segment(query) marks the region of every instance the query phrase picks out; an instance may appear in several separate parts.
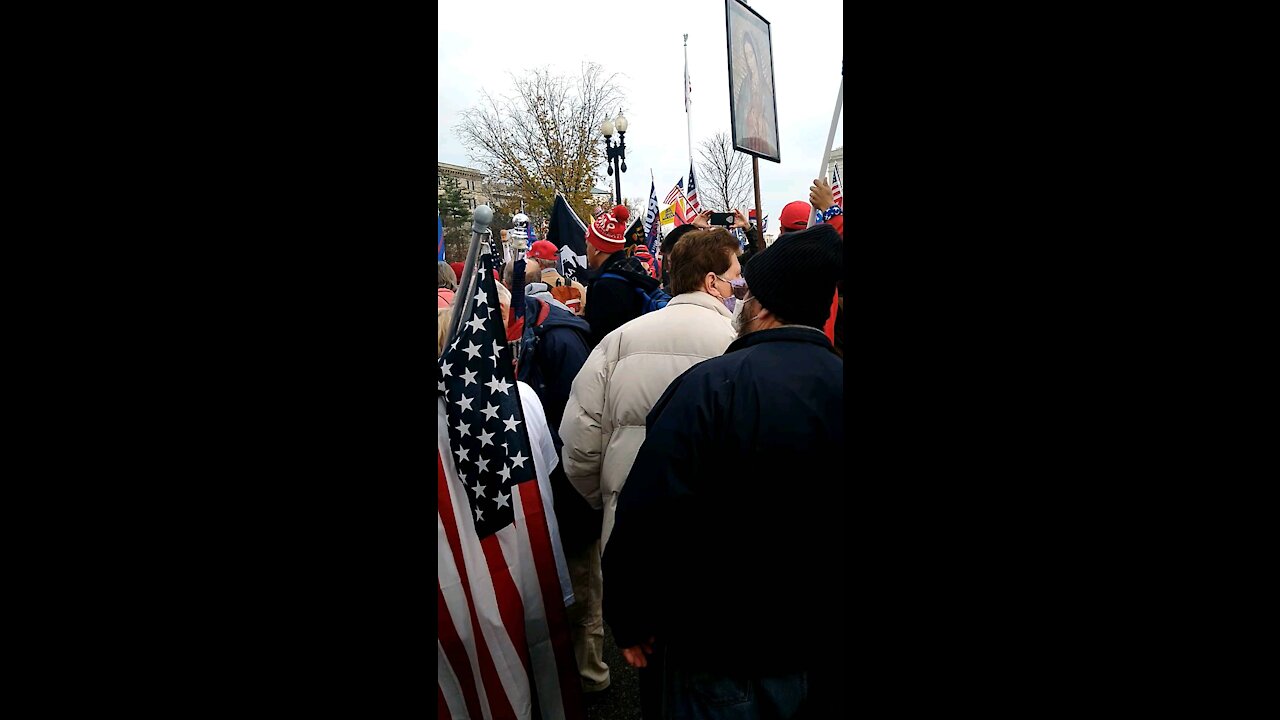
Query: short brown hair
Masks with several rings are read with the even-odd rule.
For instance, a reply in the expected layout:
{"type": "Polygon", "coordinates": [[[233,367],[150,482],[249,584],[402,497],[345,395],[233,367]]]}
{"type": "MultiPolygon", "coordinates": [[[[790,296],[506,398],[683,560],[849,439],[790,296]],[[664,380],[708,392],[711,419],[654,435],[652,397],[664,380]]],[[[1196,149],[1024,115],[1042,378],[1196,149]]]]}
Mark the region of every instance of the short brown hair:
{"type": "Polygon", "coordinates": [[[669,274],[672,294],[676,295],[700,290],[706,273],[710,272],[720,275],[728,271],[733,259],[740,251],[739,242],[723,227],[691,231],[681,237],[679,243],[671,250],[669,274]]]}
{"type": "Polygon", "coordinates": [[[443,261],[438,261],[438,288],[446,288],[453,290],[457,290],[457,278],[451,266],[447,263],[443,261]]]}

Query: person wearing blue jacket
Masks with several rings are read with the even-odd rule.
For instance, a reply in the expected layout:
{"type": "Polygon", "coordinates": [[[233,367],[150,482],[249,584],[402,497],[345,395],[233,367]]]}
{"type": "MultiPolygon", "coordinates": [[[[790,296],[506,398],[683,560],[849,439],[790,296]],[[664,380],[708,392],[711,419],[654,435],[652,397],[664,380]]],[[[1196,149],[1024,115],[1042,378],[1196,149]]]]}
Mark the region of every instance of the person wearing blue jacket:
{"type": "Polygon", "coordinates": [[[836,717],[828,703],[840,697],[831,680],[847,682],[824,658],[844,648],[842,573],[846,567],[842,528],[849,512],[846,475],[849,449],[844,436],[843,363],[822,330],[842,268],[842,240],[830,224],[783,236],[751,259],[744,272],[748,290],[734,322],[739,336],[722,355],[692,366],[670,384],[646,419],[647,432],[618,501],[615,523],[603,559],[605,617],[626,660],[635,667],[662,666],[661,704],[672,717],[836,717]]]}
{"type": "Polygon", "coordinates": [[[521,342],[521,356],[518,378],[531,386],[542,400],[548,421],[558,429],[576,375],[585,362],[589,354],[590,327],[586,321],[559,305],[530,295],[526,295],[525,329],[521,342]]]}

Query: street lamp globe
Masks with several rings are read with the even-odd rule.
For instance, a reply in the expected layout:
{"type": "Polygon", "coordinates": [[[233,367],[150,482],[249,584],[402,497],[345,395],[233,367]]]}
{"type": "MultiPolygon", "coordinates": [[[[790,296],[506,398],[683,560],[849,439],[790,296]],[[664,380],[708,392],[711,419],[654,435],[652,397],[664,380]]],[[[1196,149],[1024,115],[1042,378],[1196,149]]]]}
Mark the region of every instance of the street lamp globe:
{"type": "Polygon", "coordinates": [[[614,132],[614,122],[611,120],[607,120],[601,125],[601,130],[604,136],[608,138],[612,136],[614,132]]]}
{"type": "Polygon", "coordinates": [[[617,130],[621,133],[625,133],[628,128],[628,122],[624,115],[620,112],[615,122],[617,130]]]}

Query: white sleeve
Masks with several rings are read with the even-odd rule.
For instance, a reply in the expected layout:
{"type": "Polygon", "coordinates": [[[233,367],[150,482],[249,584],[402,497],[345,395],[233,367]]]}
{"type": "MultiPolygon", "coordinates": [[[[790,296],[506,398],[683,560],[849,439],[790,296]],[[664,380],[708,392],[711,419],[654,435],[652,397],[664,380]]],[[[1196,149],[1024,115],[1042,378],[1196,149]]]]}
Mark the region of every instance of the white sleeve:
{"type": "MultiPolygon", "coordinates": [[[[518,381],[521,402],[529,436],[533,449],[541,468],[545,467],[547,477],[558,464],[559,460],[541,402],[532,388],[523,382],[518,381]]],[[[539,471],[539,480],[543,480],[543,473],[539,471]]]]}
{"type": "Polygon", "coordinates": [[[543,508],[552,541],[552,546],[564,601],[566,606],[573,604],[574,600],[571,581],[568,571],[554,510],[554,497],[549,475],[559,462],[542,405],[534,390],[523,382],[517,381],[528,436],[530,440],[540,493],[543,500],[543,508]]]}

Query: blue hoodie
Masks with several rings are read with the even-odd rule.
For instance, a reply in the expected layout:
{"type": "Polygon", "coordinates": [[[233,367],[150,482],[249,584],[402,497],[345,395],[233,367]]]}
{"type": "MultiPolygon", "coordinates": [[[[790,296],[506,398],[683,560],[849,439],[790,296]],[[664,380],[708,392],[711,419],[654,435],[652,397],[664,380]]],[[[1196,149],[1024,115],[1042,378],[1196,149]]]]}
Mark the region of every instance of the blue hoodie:
{"type": "MultiPolygon", "coordinates": [[[[574,380],[589,355],[590,329],[586,321],[557,306],[534,297],[525,296],[525,320],[518,377],[532,388],[542,403],[557,453],[562,446],[558,431],[574,380]],[[547,314],[541,323],[536,322],[546,308],[547,314]]],[[[592,508],[572,486],[564,475],[562,464],[558,463],[550,475],[556,515],[559,521],[561,538],[567,552],[574,553],[600,537],[602,512],[592,508]]]]}

